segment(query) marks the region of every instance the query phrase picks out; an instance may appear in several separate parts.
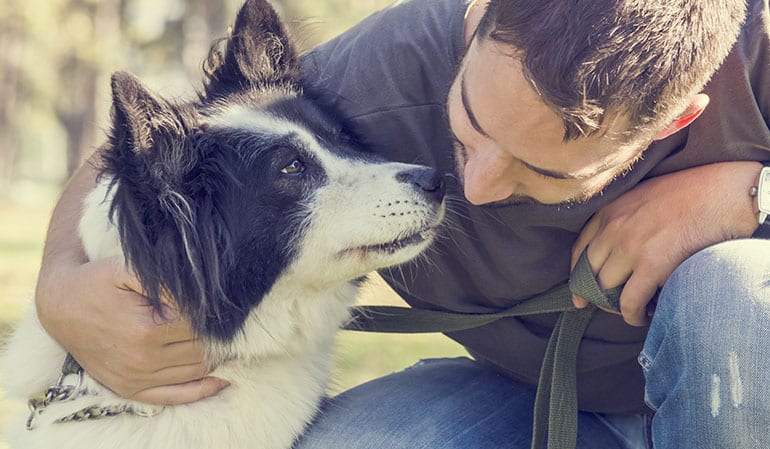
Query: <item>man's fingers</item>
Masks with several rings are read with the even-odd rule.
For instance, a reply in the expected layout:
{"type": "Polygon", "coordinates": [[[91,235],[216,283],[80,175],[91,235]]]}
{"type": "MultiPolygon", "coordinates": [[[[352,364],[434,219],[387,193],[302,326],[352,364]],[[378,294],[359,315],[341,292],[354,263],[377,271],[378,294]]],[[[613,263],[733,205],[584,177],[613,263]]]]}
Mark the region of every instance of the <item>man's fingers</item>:
{"type": "MultiPolygon", "coordinates": [[[[599,220],[592,218],[586,225],[581,232],[573,246],[570,270],[574,270],[578,260],[585,249],[591,242],[599,228],[599,220]]],[[[580,309],[584,308],[588,305],[588,301],[576,295],[573,295],[572,300],[574,306],[580,309]]],[[[590,257],[588,261],[592,272],[595,276],[599,267],[595,266],[590,257]]]]}
{"type": "MultiPolygon", "coordinates": [[[[588,260],[600,289],[605,290],[616,287],[623,284],[630,274],[631,267],[627,262],[613,253],[602,256],[601,263],[592,262],[591,249],[592,246],[589,246],[588,260]]],[[[588,305],[588,301],[578,296],[573,295],[573,304],[578,308],[583,308],[588,305]]],[[[619,314],[621,312],[600,307],[601,309],[611,313],[619,314]]]]}
{"type": "Polygon", "coordinates": [[[621,294],[620,300],[621,312],[626,323],[633,326],[645,326],[649,324],[650,318],[648,314],[648,305],[658,289],[658,282],[642,274],[634,273],[628,280],[621,294]]]}
{"type": "Polygon", "coordinates": [[[160,346],[149,353],[136,351],[130,354],[141,355],[133,360],[130,356],[125,359],[115,361],[113,370],[117,369],[132,377],[153,382],[157,385],[179,383],[201,378],[207,373],[202,349],[198,341],[193,340],[160,346]],[[198,367],[195,375],[178,374],[172,378],[159,374],[166,370],[176,370],[180,367],[187,367],[186,372],[190,371],[193,367],[198,367]]]}
{"type": "Polygon", "coordinates": [[[163,368],[153,373],[156,380],[162,381],[163,385],[171,385],[187,383],[203,379],[209,372],[209,368],[204,363],[196,363],[194,364],[174,366],[163,368]]]}
{"type": "Polygon", "coordinates": [[[626,258],[626,256],[617,251],[611,251],[605,258],[598,269],[595,269],[597,282],[602,291],[623,285],[629,278],[633,270],[633,261],[626,258]]]}
{"type": "MultiPolygon", "coordinates": [[[[201,363],[168,367],[152,372],[141,372],[117,371],[108,367],[102,373],[89,372],[96,380],[105,385],[115,385],[113,391],[120,396],[131,399],[137,399],[142,392],[155,389],[192,383],[202,380],[208,373],[208,367],[201,363]]],[[[158,402],[151,402],[158,405],[158,402]]]]}
{"type": "Polygon", "coordinates": [[[579,309],[586,308],[584,307],[588,306],[588,301],[581,297],[574,295],[573,294],[572,301],[574,306],[579,309]]]}
{"type": "Polygon", "coordinates": [[[176,405],[190,403],[215,395],[228,386],[228,382],[218,378],[212,377],[206,377],[200,380],[172,385],[151,388],[138,392],[131,399],[151,404],[164,405],[176,405]]]}
{"type": "MultiPolygon", "coordinates": [[[[600,221],[595,216],[585,225],[573,246],[570,269],[573,270],[580,256],[584,250],[593,240],[600,227],[600,221]]],[[[596,259],[589,259],[590,262],[596,259]]],[[[596,266],[591,265],[593,269],[596,266]]]]}
{"type": "Polygon", "coordinates": [[[163,347],[161,357],[167,365],[172,366],[198,364],[202,364],[204,357],[202,346],[200,340],[187,340],[185,341],[175,342],[167,344],[163,347]]]}

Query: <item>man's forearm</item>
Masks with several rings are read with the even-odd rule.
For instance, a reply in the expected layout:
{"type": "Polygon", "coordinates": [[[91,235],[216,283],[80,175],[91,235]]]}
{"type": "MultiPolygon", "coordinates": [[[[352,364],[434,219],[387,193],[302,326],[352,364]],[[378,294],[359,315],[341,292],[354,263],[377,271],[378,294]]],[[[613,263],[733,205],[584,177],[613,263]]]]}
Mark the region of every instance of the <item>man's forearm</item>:
{"type": "Polygon", "coordinates": [[[36,305],[41,321],[44,325],[48,322],[47,318],[54,313],[60,304],[55,304],[45,300],[49,297],[44,290],[51,287],[47,281],[53,277],[52,272],[62,265],[69,266],[86,262],[86,257],[79,237],[78,228],[82,207],[83,198],[92,190],[96,183],[97,171],[93,163],[98,156],[98,152],[92,155],[87,162],[80,167],[69,180],[53,211],[47,233],[36,293],[36,305]]]}

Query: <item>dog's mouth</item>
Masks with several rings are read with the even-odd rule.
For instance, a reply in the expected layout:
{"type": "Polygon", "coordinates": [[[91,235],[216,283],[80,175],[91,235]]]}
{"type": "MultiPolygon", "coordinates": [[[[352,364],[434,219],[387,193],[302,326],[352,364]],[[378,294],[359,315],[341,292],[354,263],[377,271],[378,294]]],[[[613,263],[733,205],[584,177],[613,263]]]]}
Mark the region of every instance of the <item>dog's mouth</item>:
{"type": "Polygon", "coordinates": [[[378,244],[361,246],[350,249],[349,252],[360,253],[381,253],[390,255],[408,247],[414,246],[433,239],[437,232],[435,227],[429,226],[409,235],[387,242],[378,244]]]}

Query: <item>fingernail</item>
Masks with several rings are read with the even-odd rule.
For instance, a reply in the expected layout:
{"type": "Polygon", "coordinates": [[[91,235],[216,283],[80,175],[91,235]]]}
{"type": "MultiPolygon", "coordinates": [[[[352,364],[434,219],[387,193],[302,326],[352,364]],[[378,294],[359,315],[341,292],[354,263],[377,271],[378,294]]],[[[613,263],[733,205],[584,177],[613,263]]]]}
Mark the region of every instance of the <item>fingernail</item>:
{"type": "Polygon", "coordinates": [[[582,304],[579,297],[575,296],[572,296],[572,300],[573,304],[576,308],[582,308],[582,304]]]}

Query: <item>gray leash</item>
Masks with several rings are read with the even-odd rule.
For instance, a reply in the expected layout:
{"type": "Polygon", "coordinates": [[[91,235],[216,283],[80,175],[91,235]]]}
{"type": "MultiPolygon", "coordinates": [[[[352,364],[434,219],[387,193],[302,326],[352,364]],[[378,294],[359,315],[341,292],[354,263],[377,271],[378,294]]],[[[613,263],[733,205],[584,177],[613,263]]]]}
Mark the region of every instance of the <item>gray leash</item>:
{"type": "Polygon", "coordinates": [[[584,250],[571,274],[568,285],[559,286],[503,311],[486,314],[468,314],[389,306],[360,306],[352,308],[352,319],[343,328],[347,330],[393,333],[420,333],[453,332],[475,328],[506,318],[557,312],[562,312],[549,339],[541,369],[534,410],[532,449],[541,449],[547,436],[547,449],[572,449],[576,448],[578,411],[577,402],[576,369],[578,346],[597,306],[618,311],[621,287],[602,291],[593,274],[584,250]],[[586,299],[590,305],[583,309],[575,308],[571,299],[573,294],[586,299]]]}

